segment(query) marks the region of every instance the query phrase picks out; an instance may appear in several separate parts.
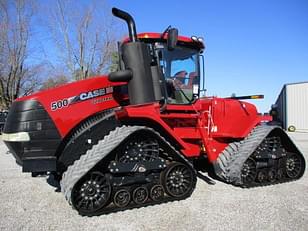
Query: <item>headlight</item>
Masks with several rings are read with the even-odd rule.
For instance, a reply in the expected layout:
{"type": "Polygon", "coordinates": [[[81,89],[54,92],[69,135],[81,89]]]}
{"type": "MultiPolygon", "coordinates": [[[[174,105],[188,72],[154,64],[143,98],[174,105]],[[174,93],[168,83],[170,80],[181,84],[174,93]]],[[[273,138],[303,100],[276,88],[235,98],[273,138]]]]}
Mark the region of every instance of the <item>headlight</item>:
{"type": "Polygon", "coordinates": [[[30,137],[28,132],[18,132],[16,133],[2,133],[2,140],[5,141],[11,142],[15,142],[30,141],[30,137]]]}

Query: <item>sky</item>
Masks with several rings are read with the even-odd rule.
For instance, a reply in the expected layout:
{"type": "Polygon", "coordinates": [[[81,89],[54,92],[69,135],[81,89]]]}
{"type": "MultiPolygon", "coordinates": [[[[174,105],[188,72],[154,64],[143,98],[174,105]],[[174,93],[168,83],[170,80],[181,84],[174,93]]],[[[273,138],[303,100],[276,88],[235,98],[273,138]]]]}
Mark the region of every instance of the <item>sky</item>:
{"type": "Polygon", "coordinates": [[[234,0],[230,1],[226,0],[163,1],[159,0],[153,1],[136,1],[112,0],[109,4],[129,12],[134,16],[138,32],[162,32],[169,25],[179,28],[179,34],[189,36],[195,35],[204,37],[206,46],[204,54],[205,60],[207,94],[221,97],[230,96],[233,92],[237,95],[265,94],[264,100],[252,100],[260,112],[268,112],[271,106],[276,100],[284,84],[296,82],[308,81],[308,0],[234,0]]]}
{"type": "MultiPolygon", "coordinates": [[[[205,0],[183,1],[164,0],[146,1],[108,0],[108,7],[117,7],[130,13],[134,17],[137,27],[137,32],[163,32],[169,24],[179,29],[179,34],[189,36],[195,35],[204,38],[206,46],[204,54],[207,95],[212,96],[227,97],[234,93],[238,96],[256,94],[265,94],[265,99],[250,101],[255,104],[260,112],[268,112],[271,106],[276,100],[284,84],[296,82],[308,81],[308,0],[205,0]]],[[[126,33],[126,26],[123,22],[122,27],[123,33],[126,33]]],[[[86,3],[88,0],[80,0],[86,3]]]]}

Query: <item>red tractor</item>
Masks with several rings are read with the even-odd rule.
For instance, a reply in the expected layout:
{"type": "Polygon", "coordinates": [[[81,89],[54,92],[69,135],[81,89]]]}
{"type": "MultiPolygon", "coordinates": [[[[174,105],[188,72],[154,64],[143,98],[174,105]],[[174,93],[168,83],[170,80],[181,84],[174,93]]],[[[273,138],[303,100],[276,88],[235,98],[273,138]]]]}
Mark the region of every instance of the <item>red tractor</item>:
{"type": "Polygon", "coordinates": [[[82,215],[95,215],[187,198],[193,193],[197,179],[197,171],[193,164],[203,159],[219,180],[242,187],[253,187],[285,182],[301,178],[305,169],[305,161],[303,156],[288,136],[280,127],[270,125],[270,118],[259,114],[254,105],[235,98],[200,97],[201,87],[204,83],[202,66],[204,45],[202,39],[178,36],[177,29],[169,28],[163,33],[145,33],[137,35],[133,18],[126,12],[113,8],[113,14],[127,22],[130,36],[119,45],[119,70],[108,75],[70,83],[59,87],[17,99],[12,105],[4,129],[3,139],[24,171],[36,174],[44,172],[52,173],[61,180],[61,189],[69,203],[82,215]]]}

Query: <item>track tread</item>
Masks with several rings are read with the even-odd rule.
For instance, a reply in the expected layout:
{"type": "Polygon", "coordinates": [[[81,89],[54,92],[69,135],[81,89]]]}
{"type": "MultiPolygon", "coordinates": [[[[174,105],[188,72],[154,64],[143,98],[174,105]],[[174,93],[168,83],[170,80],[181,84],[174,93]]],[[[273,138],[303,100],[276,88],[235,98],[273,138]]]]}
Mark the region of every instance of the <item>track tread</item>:
{"type": "Polygon", "coordinates": [[[90,149],[83,155],[79,159],[74,162],[74,164],[69,166],[67,170],[63,175],[61,182],[61,191],[64,193],[65,197],[71,205],[71,192],[76,182],[83,176],[92,168],[102,159],[108,154],[121,142],[131,133],[141,127],[134,127],[135,129],[129,127],[123,126],[117,128],[109,133],[109,135],[105,136],[103,140],[100,141],[90,149]]]}
{"type": "MultiPolygon", "coordinates": [[[[96,144],[77,160],[73,164],[69,166],[66,172],[64,172],[61,182],[61,190],[64,194],[67,201],[72,205],[71,198],[71,193],[74,186],[78,181],[100,161],[104,158],[132,133],[138,130],[142,129],[146,129],[154,133],[160,137],[174,152],[176,152],[183,162],[184,162],[192,168],[195,174],[194,185],[191,192],[184,198],[178,198],[178,200],[184,199],[190,196],[194,190],[196,183],[196,173],[191,163],[184,158],[172,145],[155,131],[153,129],[143,126],[121,126],[112,131],[96,144]]],[[[108,214],[111,211],[107,211],[108,214]]],[[[126,209],[131,209],[130,207],[126,209]]]]}
{"type": "MultiPolygon", "coordinates": [[[[245,162],[253,153],[261,143],[267,136],[271,131],[277,128],[282,129],[277,126],[272,126],[263,124],[254,128],[249,134],[246,138],[239,142],[234,142],[228,145],[222,153],[218,157],[217,161],[214,165],[216,175],[225,182],[230,183],[236,186],[247,187],[252,187],[269,185],[273,183],[263,183],[259,185],[251,184],[253,185],[245,185],[242,181],[241,175],[241,171],[242,167],[245,162]]],[[[281,182],[275,182],[278,183],[283,183],[281,182]]]]}
{"type": "Polygon", "coordinates": [[[87,135],[88,138],[91,138],[92,145],[96,145],[100,137],[94,137],[91,135],[92,129],[100,125],[101,122],[106,121],[115,117],[114,109],[108,109],[104,111],[89,118],[80,124],[70,136],[67,140],[65,147],[61,153],[59,161],[66,167],[60,171],[66,171],[68,166],[72,164],[75,160],[80,158],[80,156],[86,153],[91,146],[85,144],[86,141],[84,140],[83,136],[87,135]],[[66,159],[71,158],[73,159],[66,159]]]}

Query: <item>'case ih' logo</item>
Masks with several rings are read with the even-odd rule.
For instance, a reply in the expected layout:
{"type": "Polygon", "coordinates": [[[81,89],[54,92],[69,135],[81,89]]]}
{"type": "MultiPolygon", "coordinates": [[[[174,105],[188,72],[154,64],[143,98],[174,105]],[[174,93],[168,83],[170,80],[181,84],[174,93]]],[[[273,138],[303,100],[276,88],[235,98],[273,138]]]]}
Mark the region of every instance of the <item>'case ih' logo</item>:
{"type": "Polygon", "coordinates": [[[54,111],[60,109],[64,107],[67,107],[72,104],[87,100],[102,96],[113,93],[113,87],[105,87],[107,88],[103,88],[92,90],[93,91],[83,92],[78,95],[79,96],[74,96],[56,101],[52,102],[51,105],[51,110],[54,111]]]}
{"type": "Polygon", "coordinates": [[[81,93],[79,96],[79,100],[83,101],[84,100],[90,99],[108,94],[113,92],[113,88],[111,87],[107,88],[103,88],[91,91],[85,93],[81,93]]]}

